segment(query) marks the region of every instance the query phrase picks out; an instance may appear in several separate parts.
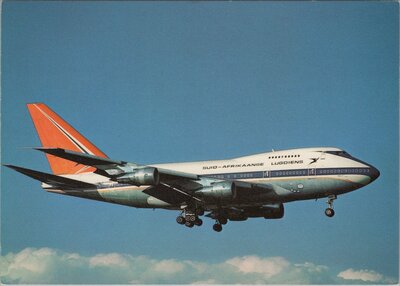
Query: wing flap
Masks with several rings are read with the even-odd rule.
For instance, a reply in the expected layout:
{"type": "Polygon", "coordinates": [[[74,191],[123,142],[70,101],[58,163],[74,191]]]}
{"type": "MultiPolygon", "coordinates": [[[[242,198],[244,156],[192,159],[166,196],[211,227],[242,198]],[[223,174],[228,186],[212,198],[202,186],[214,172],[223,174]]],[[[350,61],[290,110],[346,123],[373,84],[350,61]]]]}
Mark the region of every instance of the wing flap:
{"type": "Polygon", "coordinates": [[[291,191],[280,186],[268,183],[263,184],[246,182],[240,181],[234,181],[238,190],[238,194],[240,194],[245,197],[246,196],[250,193],[250,191],[252,196],[257,195],[263,195],[265,199],[268,196],[272,201],[277,200],[278,200],[283,197],[287,196],[292,195],[291,191]]]}
{"type": "Polygon", "coordinates": [[[150,187],[144,190],[143,192],[156,198],[172,205],[179,205],[190,201],[191,198],[186,194],[187,193],[176,191],[178,190],[165,185],[161,184],[159,185],[150,187]]]}

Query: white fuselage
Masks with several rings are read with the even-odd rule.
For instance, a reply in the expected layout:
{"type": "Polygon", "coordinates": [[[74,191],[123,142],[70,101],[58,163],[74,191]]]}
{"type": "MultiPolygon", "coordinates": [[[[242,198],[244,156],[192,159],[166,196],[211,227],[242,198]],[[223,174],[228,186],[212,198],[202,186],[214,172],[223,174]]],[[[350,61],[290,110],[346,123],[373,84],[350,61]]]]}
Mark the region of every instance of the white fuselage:
{"type": "MultiPolygon", "coordinates": [[[[370,183],[379,175],[378,171],[370,165],[352,157],[341,149],[321,147],[322,148],[306,148],[276,151],[247,156],[226,160],[219,160],[179,163],[153,164],[149,166],[200,175],[202,179],[202,184],[206,185],[209,178],[216,179],[223,181],[230,180],[241,181],[262,184],[271,184],[282,189],[280,202],[318,198],[342,194],[357,189],[370,183]]],[[[105,177],[92,173],[75,175],[66,175],[65,177],[77,179],[98,185],[97,193],[101,197],[95,199],[138,207],[163,208],[179,208],[142,192],[149,186],[142,186],[122,185],[112,181],[105,177]]],[[[270,197],[258,196],[246,202],[231,202],[231,206],[247,204],[252,205],[256,203],[260,205],[270,202],[270,197]]],[[[65,193],[64,191],[51,189],[52,192],[65,193]]]]}

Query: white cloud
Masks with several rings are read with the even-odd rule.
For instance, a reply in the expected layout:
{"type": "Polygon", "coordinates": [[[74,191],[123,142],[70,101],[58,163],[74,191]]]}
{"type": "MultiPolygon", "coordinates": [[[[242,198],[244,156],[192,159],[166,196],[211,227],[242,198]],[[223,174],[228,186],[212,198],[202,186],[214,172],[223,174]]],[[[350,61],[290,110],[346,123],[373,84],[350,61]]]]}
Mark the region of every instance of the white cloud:
{"type": "Polygon", "coordinates": [[[384,278],[383,275],[371,270],[355,270],[351,268],[346,270],[339,273],[338,276],[339,277],[346,280],[360,280],[368,282],[383,282],[384,278]]]}
{"type": "Polygon", "coordinates": [[[307,271],[308,272],[315,272],[320,273],[328,270],[330,269],[326,266],[320,265],[316,265],[312,263],[308,262],[306,262],[302,264],[295,264],[296,267],[301,268],[307,271]]]}
{"type": "Polygon", "coordinates": [[[282,257],[261,258],[257,256],[245,256],[243,257],[238,257],[227,260],[226,263],[232,265],[237,268],[240,272],[247,273],[258,273],[262,274],[266,277],[270,277],[277,274],[281,273],[283,270],[289,268],[290,264],[287,260],[282,257]]]}
{"type": "Polygon", "coordinates": [[[89,259],[89,265],[93,267],[100,266],[113,266],[124,267],[128,266],[128,262],[122,255],[115,253],[112,253],[108,254],[99,254],[89,259]]]}
{"type": "MultiPolygon", "coordinates": [[[[30,279],[34,280],[38,277],[42,277],[48,273],[52,266],[53,259],[51,258],[54,254],[54,251],[48,248],[35,249],[27,248],[15,255],[10,254],[5,257],[1,264],[6,266],[5,276],[2,272],[2,277],[4,276],[8,277],[12,280],[16,280],[22,283],[27,283],[30,279]],[[40,261],[40,263],[36,262],[40,261]]],[[[43,282],[48,282],[46,278],[43,282]]]]}
{"type": "Polygon", "coordinates": [[[0,274],[1,282],[9,284],[21,283],[26,284],[139,284],[289,284],[334,284],[358,282],[371,283],[383,283],[382,281],[393,281],[374,271],[349,269],[338,274],[332,273],[327,266],[314,264],[310,262],[298,263],[293,263],[283,257],[261,257],[253,255],[238,257],[234,257],[220,263],[206,263],[192,260],[156,259],[145,256],[134,256],[126,254],[112,253],[104,253],[86,257],[76,253],[67,253],[48,248],[27,248],[18,253],[11,253],[0,257],[0,274]]]}
{"type": "Polygon", "coordinates": [[[153,271],[157,272],[173,274],[174,273],[182,271],[185,267],[185,265],[174,260],[170,259],[171,260],[163,260],[159,262],[156,262],[153,267],[153,271]]]}

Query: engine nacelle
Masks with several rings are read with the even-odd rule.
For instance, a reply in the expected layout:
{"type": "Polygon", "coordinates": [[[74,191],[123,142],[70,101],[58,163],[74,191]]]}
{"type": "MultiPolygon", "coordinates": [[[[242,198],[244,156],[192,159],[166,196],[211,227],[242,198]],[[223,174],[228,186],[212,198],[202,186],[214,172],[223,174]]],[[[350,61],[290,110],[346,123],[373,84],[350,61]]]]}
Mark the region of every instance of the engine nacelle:
{"type": "Polygon", "coordinates": [[[278,204],[273,204],[262,206],[264,207],[246,209],[244,212],[245,215],[249,217],[263,217],[266,219],[278,219],[283,217],[284,215],[284,207],[282,203],[276,203],[278,204]]]}
{"type": "Polygon", "coordinates": [[[128,173],[120,177],[116,178],[117,183],[123,183],[130,184],[138,186],[145,185],[158,185],[159,183],[159,174],[157,168],[147,167],[146,168],[133,170],[133,172],[128,173]]]}
{"type": "Polygon", "coordinates": [[[248,217],[243,213],[231,213],[227,218],[231,221],[244,221],[248,219],[248,217]]]}
{"type": "Polygon", "coordinates": [[[267,219],[278,219],[283,218],[284,214],[284,206],[281,202],[280,204],[271,205],[270,207],[265,206],[264,218],[267,219]],[[271,206],[275,206],[273,207],[271,207],[271,206]]]}
{"type": "Polygon", "coordinates": [[[221,201],[228,201],[233,200],[236,196],[236,186],[234,182],[225,181],[221,182],[218,182],[211,185],[212,186],[204,187],[194,193],[205,199],[208,199],[221,201]]]}

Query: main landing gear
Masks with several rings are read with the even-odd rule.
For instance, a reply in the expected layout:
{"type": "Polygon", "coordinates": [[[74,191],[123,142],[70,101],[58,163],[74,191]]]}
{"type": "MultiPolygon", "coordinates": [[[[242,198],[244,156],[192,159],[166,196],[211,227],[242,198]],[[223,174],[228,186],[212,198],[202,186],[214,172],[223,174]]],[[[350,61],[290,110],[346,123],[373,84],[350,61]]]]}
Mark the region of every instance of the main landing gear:
{"type": "Polygon", "coordinates": [[[222,230],[222,225],[218,222],[216,222],[213,226],[213,230],[217,232],[221,232],[222,230]]]}
{"type": "MultiPolygon", "coordinates": [[[[204,215],[204,210],[200,209],[193,210],[185,209],[184,209],[180,215],[176,218],[176,222],[179,224],[184,225],[189,228],[193,228],[195,226],[201,226],[204,222],[198,217],[204,215]]],[[[222,230],[222,225],[223,225],[227,224],[228,220],[226,217],[222,216],[217,216],[212,218],[216,219],[215,223],[213,226],[213,230],[217,232],[221,232],[222,230]]]]}
{"type": "Polygon", "coordinates": [[[219,217],[216,221],[214,225],[213,226],[213,230],[217,232],[221,232],[222,230],[222,225],[223,225],[227,224],[228,220],[227,218],[223,217],[219,217]]]}
{"type": "Polygon", "coordinates": [[[204,211],[196,211],[192,212],[187,210],[184,210],[181,215],[180,215],[176,218],[176,222],[179,224],[184,225],[187,227],[191,228],[196,225],[197,226],[201,226],[203,223],[202,219],[199,218],[198,215],[203,215],[204,213],[204,211]]]}
{"type": "Polygon", "coordinates": [[[328,197],[328,202],[327,200],[328,207],[325,211],[325,215],[329,217],[333,217],[335,214],[333,207],[333,201],[338,198],[337,197],[336,195],[332,195],[328,197]]]}

